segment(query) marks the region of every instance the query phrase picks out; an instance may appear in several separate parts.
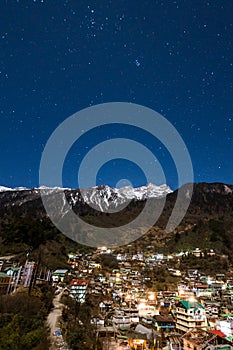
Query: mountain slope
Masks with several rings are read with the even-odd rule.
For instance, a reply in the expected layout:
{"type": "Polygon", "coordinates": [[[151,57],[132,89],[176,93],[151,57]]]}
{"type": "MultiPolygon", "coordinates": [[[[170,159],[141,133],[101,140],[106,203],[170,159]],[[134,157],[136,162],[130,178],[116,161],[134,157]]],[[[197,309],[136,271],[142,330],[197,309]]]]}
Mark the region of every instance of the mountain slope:
{"type": "Polygon", "coordinates": [[[127,203],[131,200],[145,200],[151,198],[156,198],[163,197],[172,192],[169,186],[165,185],[157,186],[153,184],[149,184],[146,186],[135,188],[129,186],[118,189],[107,186],[100,186],[82,189],[73,189],[55,187],[53,188],[42,186],[44,187],[29,189],[22,187],[13,189],[1,186],[0,187],[0,206],[5,203],[5,205],[22,205],[29,201],[38,199],[41,193],[44,195],[51,195],[65,191],[67,198],[69,198],[69,203],[73,208],[79,203],[90,205],[93,208],[100,211],[105,211],[112,208],[112,209],[116,208],[120,205],[127,203]]]}
{"type": "MultiPolygon", "coordinates": [[[[165,228],[175,203],[178,191],[173,192],[165,185],[159,187],[150,184],[137,190],[129,187],[121,189],[114,189],[104,186],[81,190],[64,190],[69,205],[82,219],[93,225],[103,227],[114,227],[130,222],[142,211],[146,199],[155,202],[155,206],[160,206],[162,199],[166,194],[166,201],[163,212],[159,219],[146,235],[132,244],[139,249],[145,248],[149,245],[154,245],[156,249],[171,251],[175,249],[185,249],[189,247],[196,247],[213,246],[220,251],[227,253],[233,248],[233,185],[200,183],[194,184],[193,193],[190,205],[184,218],[178,227],[170,234],[166,233],[165,228]],[[118,214],[113,210],[121,208],[118,214]],[[81,195],[81,191],[84,195],[84,200],[81,195]]],[[[75,249],[77,245],[59,233],[47,217],[40,196],[40,189],[15,189],[0,191],[0,250],[12,252],[17,247],[17,251],[25,251],[28,246],[51,245],[56,241],[54,254],[59,256],[59,252],[63,246],[62,250],[65,256],[67,249],[75,249]]],[[[56,193],[63,189],[43,189],[51,199],[51,203],[56,213],[56,202],[52,199],[56,197],[56,193]]],[[[189,192],[189,184],[183,186],[180,190],[185,199],[189,192]]],[[[91,236],[92,232],[83,233],[91,236]]],[[[137,228],[143,232],[144,227],[137,228]]],[[[182,202],[180,209],[182,211],[182,202]]],[[[65,211],[62,215],[66,215],[65,211]]]]}

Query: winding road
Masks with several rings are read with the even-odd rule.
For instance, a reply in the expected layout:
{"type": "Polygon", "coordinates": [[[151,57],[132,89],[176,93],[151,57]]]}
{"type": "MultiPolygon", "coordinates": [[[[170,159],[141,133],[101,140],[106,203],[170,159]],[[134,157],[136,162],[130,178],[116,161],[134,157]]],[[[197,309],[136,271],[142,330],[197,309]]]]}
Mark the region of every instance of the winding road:
{"type": "Polygon", "coordinates": [[[55,331],[60,330],[59,324],[58,324],[60,316],[61,317],[64,306],[60,301],[61,298],[63,293],[63,289],[59,294],[54,297],[53,302],[54,307],[49,314],[47,318],[47,323],[50,329],[50,333],[51,345],[50,350],[69,350],[68,346],[67,345],[64,341],[62,335],[59,335],[59,336],[55,334],[55,331]]]}

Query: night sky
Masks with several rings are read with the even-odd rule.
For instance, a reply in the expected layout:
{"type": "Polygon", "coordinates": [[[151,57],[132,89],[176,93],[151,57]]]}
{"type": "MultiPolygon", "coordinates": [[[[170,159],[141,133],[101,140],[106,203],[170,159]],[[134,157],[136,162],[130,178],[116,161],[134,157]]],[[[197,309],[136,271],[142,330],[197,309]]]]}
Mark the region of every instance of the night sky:
{"type": "MultiPolygon", "coordinates": [[[[1,158],[0,185],[11,187],[21,186],[34,187],[39,185],[39,169],[41,156],[47,140],[58,125],[71,115],[82,109],[96,104],[119,101],[136,103],[154,109],[168,119],[177,129],[187,146],[192,160],[196,182],[218,182],[233,183],[233,27],[233,2],[229,0],[209,1],[200,0],[166,1],[116,0],[112,1],[50,0],[2,0],[0,6],[0,116],[1,120],[0,139],[1,158]]],[[[130,137],[147,146],[156,155],[164,169],[167,184],[174,189],[177,185],[177,174],[169,154],[159,142],[140,130],[130,130],[125,127],[110,126],[89,134],[73,146],[64,165],[64,186],[78,187],[77,178],[78,167],[81,157],[98,142],[116,137],[130,137]]],[[[127,161],[116,160],[106,164],[98,173],[97,184],[107,184],[113,186],[122,178],[126,178],[135,186],[143,185],[146,181],[142,171],[135,165],[127,161]]]]}

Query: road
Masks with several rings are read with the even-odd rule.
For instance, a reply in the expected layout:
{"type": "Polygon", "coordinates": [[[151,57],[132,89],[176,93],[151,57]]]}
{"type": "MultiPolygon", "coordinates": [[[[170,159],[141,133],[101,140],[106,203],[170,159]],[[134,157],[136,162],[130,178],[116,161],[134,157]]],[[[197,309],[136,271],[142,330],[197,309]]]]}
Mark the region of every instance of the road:
{"type": "Polygon", "coordinates": [[[64,306],[60,301],[61,297],[63,293],[63,289],[59,294],[54,297],[53,302],[54,307],[49,314],[47,318],[47,323],[50,329],[50,331],[51,345],[50,350],[59,350],[57,349],[64,350],[69,350],[68,347],[64,341],[62,335],[56,335],[55,332],[60,330],[59,323],[58,324],[60,316],[61,318],[63,308],[64,306]]]}

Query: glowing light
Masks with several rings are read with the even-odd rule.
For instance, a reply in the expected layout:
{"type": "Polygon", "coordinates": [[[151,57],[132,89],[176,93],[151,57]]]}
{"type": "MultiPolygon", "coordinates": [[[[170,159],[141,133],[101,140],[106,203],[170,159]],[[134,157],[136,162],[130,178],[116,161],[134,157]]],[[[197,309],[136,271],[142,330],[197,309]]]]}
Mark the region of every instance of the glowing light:
{"type": "Polygon", "coordinates": [[[138,304],[138,309],[142,309],[146,307],[146,303],[144,302],[140,302],[142,303],[138,304]]]}
{"type": "Polygon", "coordinates": [[[148,296],[148,298],[150,301],[154,301],[155,299],[155,294],[154,293],[150,293],[148,296]]]}
{"type": "Polygon", "coordinates": [[[196,301],[195,297],[191,296],[188,298],[189,303],[190,302],[195,302],[196,301]]]}

